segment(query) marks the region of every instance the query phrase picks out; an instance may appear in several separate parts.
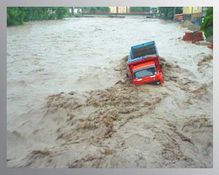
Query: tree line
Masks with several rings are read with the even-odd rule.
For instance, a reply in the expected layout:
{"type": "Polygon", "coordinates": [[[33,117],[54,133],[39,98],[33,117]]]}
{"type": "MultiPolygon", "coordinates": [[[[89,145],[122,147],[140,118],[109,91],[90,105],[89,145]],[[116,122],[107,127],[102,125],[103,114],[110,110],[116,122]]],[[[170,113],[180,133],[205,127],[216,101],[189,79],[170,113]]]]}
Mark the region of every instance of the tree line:
{"type": "Polygon", "coordinates": [[[83,12],[88,13],[103,12],[110,12],[110,8],[108,7],[79,7],[81,8],[83,12]]]}
{"type": "MultiPolygon", "coordinates": [[[[8,26],[13,25],[19,25],[24,23],[25,22],[37,20],[46,20],[63,19],[64,17],[71,16],[71,14],[69,11],[70,8],[64,7],[8,7],[7,10],[7,24],[8,26]]],[[[105,12],[110,12],[110,8],[108,7],[80,7],[84,13],[88,12],[86,13],[105,12]]],[[[173,8],[171,7],[160,7],[159,9],[162,13],[164,18],[167,19],[171,19],[173,16],[173,8]]],[[[149,7],[130,7],[130,12],[149,12],[151,8],[149,7]]],[[[180,12],[180,8],[177,8],[176,12],[180,12]]]]}
{"type": "Polygon", "coordinates": [[[49,20],[58,19],[62,19],[65,17],[70,15],[69,10],[69,8],[61,7],[8,7],[7,10],[7,24],[8,26],[13,25],[19,25],[24,23],[25,22],[37,20],[49,20]]]}
{"type": "Polygon", "coordinates": [[[130,12],[149,12],[151,8],[149,7],[130,7],[129,11],[130,9],[130,12]]]}
{"type": "MultiPolygon", "coordinates": [[[[24,23],[25,22],[37,20],[47,20],[62,19],[66,17],[71,16],[71,14],[68,7],[8,7],[7,10],[7,24],[8,26],[13,25],[19,25],[24,23]]],[[[209,7],[205,16],[204,20],[201,25],[201,30],[203,30],[205,34],[206,37],[208,38],[213,36],[213,8],[209,7]]],[[[160,7],[158,8],[159,10],[160,18],[167,19],[171,20],[174,19],[174,15],[182,13],[182,7],[160,7]]],[[[81,7],[82,11],[85,12],[91,13],[100,12],[110,12],[110,8],[108,7],[81,7]]],[[[149,7],[130,7],[130,12],[148,12],[152,9],[149,7]]]]}
{"type": "Polygon", "coordinates": [[[206,15],[202,24],[201,25],[201,30],[203,30],[207,39],[209,40],[213,40],[213,7],[209,7],[207,10],[206,15]]]}
{"type": "Polygon", "coordinates": [[[174,19],[174,15],[177,14],[181,14],[183,11],[182,7],[159,7],[160,18],[161,18],[165,19],[170,20],[174,19]]]}

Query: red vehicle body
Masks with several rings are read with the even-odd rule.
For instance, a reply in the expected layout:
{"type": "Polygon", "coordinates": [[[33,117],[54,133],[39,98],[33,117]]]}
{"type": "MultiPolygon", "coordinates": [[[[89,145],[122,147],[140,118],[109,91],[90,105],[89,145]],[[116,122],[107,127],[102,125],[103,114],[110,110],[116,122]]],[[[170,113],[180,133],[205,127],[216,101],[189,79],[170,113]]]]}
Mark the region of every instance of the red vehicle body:
{"type": "MultiPolygon", "coordinates": [[[[160,63],[160,58],[157,54],[153,54],[151,55],[152,52],[157,53],[154,44],[154,42],[149,42],[151,43],[146,43],[141,45],[137,45],[138,48],[141,48],[141,53],[136,54],[138,55],[138,57],[136,58],[131,58],[131,56],[129,56],[128,62],[129,76],[132,80],[132,82],[136,85],[141,85],[147,83],[154,83],[161,84],[161,86],[164,82],[162,69],[160,63]],[[145,49],[145,45],[148,49],[148,46],[153,46],[147,50],[142,51],[142,48],[145,49]],[[140,56],[140,58],[139,55],[142,55],[142,52],[144,56],[140,56]],[[149,55],[146,54],[149,53],[149,55]]],[[[132,54],[134,53],[130,53],[130,55],[132,54]]],[[[135,48],[134,48],[135,50],[137,49],[135,48]]]]}

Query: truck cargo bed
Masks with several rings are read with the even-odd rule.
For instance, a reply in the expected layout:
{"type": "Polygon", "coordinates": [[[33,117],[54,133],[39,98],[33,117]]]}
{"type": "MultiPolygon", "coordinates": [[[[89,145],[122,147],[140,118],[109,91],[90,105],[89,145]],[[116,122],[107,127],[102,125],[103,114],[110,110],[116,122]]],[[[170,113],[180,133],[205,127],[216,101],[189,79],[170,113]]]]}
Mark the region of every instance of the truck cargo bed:
{"type": "Polygon", "coordinates": [[[130,59],[134,59],[140,57],[150,55],[158,55],[157,52],[156,45],[155,47],[155,43],[156,42],[152,41],[150,42],[149,42],[137,45],[131,47],[130,55],[130,59]]]}

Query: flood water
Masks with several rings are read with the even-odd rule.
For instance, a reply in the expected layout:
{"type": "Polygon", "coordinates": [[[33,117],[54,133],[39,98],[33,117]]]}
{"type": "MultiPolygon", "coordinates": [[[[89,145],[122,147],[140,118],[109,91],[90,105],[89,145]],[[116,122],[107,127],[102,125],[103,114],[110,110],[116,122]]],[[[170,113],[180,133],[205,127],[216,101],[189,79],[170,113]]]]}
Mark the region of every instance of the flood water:
{"type": "MultiPolygon", "coordinates": [[[[53,163],[48,163],[40,164],[31,159],[33,167],[67,167],[68,163],[59,161],[65,159],[64,152],[59,150],[61,144],[56,139],[56,134],[52,132],[64,125],[60,119],[45,118],[46,114],[44,113],[47,97],[61,92],[66,93],[72,91],[76,92],[80,95],[89,94],[91,90],[101,92],[108,88],[113,87],[115,83],[124,78],[124,76],[114,69],[128,53],[131,46],[137,44],[152,40],[156,42],[159,55],[167,61],[169,65],[178,65],[180,68],[168,66],[173,69],[169,71],[170,75],[176,74],[180,77],[174,82],[171,78],[161,90],[157,88],[152,92],[158,94],[170,92],[169,98],[165,98],[157,108],[157,116],[164,118],[169,115],[174,111],[183,112],[183,117],[177,114],[180,118],[193,117],[206,118],[212,122],[212,60],[204,59],[207,56],[212,56],[212,50],[204,46],[194,44],[182,41],[182,36],[187,29],[183,28],[177,23],[171,23],[156,19],[147,19],[143,17],[109,18],[93,17],[95,18],[72,18],[54,21],[43,21],[29,22],[22,26],[8,27],[7,30],[7,119],[8,141],[8,157],[10,166],[25,166],[25,163],[18,159],[27,155],[34,150],[45,149],[54,149],[58,152],[62,152],[62,158],[54,159],[53,163]],[[192,92],[201,87],[205,87],[205,83],[208,91],[203,91],[209,98],[203,98],[201,103],[196,105],[185,102],[187,95],[190,99],[195,98],[185,92],[192,92]],[[43,136],[52,136],[47,141],[43,136]],[[186,98],[182,100],[179,100],[182,96],[186,98]],[[35,136],[32,132],[40,134],[35,136]],[[179,83],[186,81],[183,85],[179,83]],[[42,126],[37,125],[41,122],[42,126]],[[47,126],[42,125],[46,122],[47,126]],[[186,88],[180,88],[182,86],[186,88]]],[[[141,146],[136,148],[135,144],[139,139],[144,148],[145,141],[142,136],[137,135],[143,131],[139,131],[136,136],[136,133],[127,140],[128,145],[133,148],[133,154],[125,153],[123,156],[113,153],[111,158],[104,159],[98,166],[103,167],[124,167],[128,166],[135,167],[152,167],[154,161],[157,167],[161,166],[166,157],[170,162],[166,162],[166,167],[190,167],[182,160],[174,164],[171,160],[177,162],[177,158],[171,158],[172,154],[161,157],[155,153],[167,144],[160,142],[157,136],[158,141],[151,143],[151,147],[155,147],[154,157],[145,161],[150,163],[142,163],[137,164],[127,161],[124,155],[128,154],[127,158],[134,156],[137,161],[138,154],[134,151],[143,149],[141,146]]],[[[193,134],[189,133],[188,137],[194,138],[194,143],[199,144],[190,150],[191,145],[183,146],[180,151],[192,154],[191,159],[195,156],[195,148],[199,153],[204,149],[208,149],[207,154],[199,157],[193,161],[192,167],[212,167],[212,155],[209,150],[213,145],[203,148],[198,145],[203,144],[203,140],[198,140],[199,135],[194,135],[195,130],[193,134]]],[[[81,117],[83,113],[84,117],[97,109],[92,106],[73,111],[81,117]]],[[[113,144],[120,137],[127,139],[130,136],[121,128],[121,134],[117,139],[111,138],[113,144]]],[[[98,164],[86,164],[82,157],[80,160],[83,167],[96,167],[98,164]]],[[[201,131],[206,131],[211,139],[212,134],[212,130],[206,127],[201,131]]],[[[138,91],[152,93],[146,84],[146,89],[138,89],[138,91]]],[[[179,123],[179,120],[172,116],[168,117],[173,122],[179,123]]],[[[96,151],[97,147],[89,149],[86,155],[96,151]]],[[[119,87],[112,90],[115,92],[125,92],[119,87]]],[[[63,112],[58,111],[57,118],[64,116],[63,112]]],[[[84,155],[79,153],[74,156],[74,160],[84,155]]],[[[141,119],[134,124],[128,123],[129,127],[135,126],[141,119]]],[[[38,157],[36,161],[42,161],[45,157],[38,157]]],[[[158,119],[150,121],[150,123],[156,123],[158,119]]],[[[27,157],[23,160],[30,161],[27,157]]],[[[83,138],[83,133],[79,136],[83,138]]],[[[111,145],[115,150],[119,150],[111,145]]],[[[143,157],[149,153],[144,153],[143,157]]],[[[80,165],[74,164],[78,168],[80,165]]],[[[86,141],[85,146],[89,145],[86,141]]],[[[209,144],[212,143],[210,138],[209,144]]],[[[180,155],[180,153],[173,153],[180,155]]]]}

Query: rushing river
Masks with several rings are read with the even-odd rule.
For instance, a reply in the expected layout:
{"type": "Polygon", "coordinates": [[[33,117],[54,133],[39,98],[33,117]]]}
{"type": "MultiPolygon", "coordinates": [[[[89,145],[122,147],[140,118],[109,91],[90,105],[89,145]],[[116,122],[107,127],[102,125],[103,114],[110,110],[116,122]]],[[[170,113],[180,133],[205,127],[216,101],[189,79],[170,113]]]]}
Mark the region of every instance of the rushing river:
{"type": "MultiPolygon", "coordinates": [[[[179,24],[166,22],[156,19],[147,19],[143,17],[109,18],[93,17],[95,18],[72,18],[63,20],[51,21],[29,22],[22,26],[10,27],[7,28],[7,118],[8,140],[8,159],[15,160],[10,166],[22,166],[17,159],[35,149],[40,149],[46,147],[60,147],[59,143],[55,141],[56,136],[48,131],[48,137],[51,133],[51,138],[45,139],[43,135],[39,136],[36,140],[31,135],[32,129],[39,132],[46,133],[46,128],[38,127],[36,123],[43,119],[38,115],[44,115],[42,110],[45,106],[47,96],[63,92],[75,91],[79,94],[84,94],[92,90],[97,91],[112,87],[117,82],[123,78],[114,68],[120,63],[121,59],[127,55],[131,46],[137,44],[152,40],[156,42],[157,48],[160,55],[165,58],[168,62],[179,65],[182,69],[181,73],[186,75],[187,71],[194,74],[194,78],[187,76],[197,82],[194,87],[200,86],[205,83],[210,86],[212,82],[212,64],[200,69],[205,69],[204,73],[200,73],[199,67],[199,63],[203,55],[212,55],[212,50],[204,46],[188,43],[181,40],[186,28],[181,28],[179,24]]],[[[166,100],[170,110],[174,111],[175,105],[178,105],[177,98],[184,94],[183,89],[178,90],[175,84],[166,83],[166,87],[176,95],[166,100]],[[171,102],[175,100],[176,104],[171,102]]],[[[209,100],[202,102],[208,104],[205,107],[208,118],[212,119],[212,96],[209,100]]],[[[187,116],[202,114],[202,103],[200,106],[184,113],[187,116]],[[199,112],[195,113],[196,108],[199,112]]],[[[195,162],[193,166],[212,166],[211,155],[203,163],[195,162]]],[[[139,140],[144,144],[142,137],[138,135],[128,141],[132,145],[139,140]]],[[[136,167],[136,164],[122,162],[121,167],[129,165],[136,167]]],[[[119,166],[118,164],[102,164],[106,167],[114,167],[119,166]]],[[[66,167],[57,160],[55,167],[66,167]]],[[[93,111],[93,107],[88,107],[90,108],[80,112],[86,115],[86,110],[93,111]]],[[[58,123],[49,122],[54,128],[60,124],[58,123]]],[[[164,103],[164,106],[160,108],[160,112],[166,112],[164,103]]],[[[178,106],[184,110],[183,103],[178,106]]],[[[120,162],[118,155],[114,160],[120,162]]],[[[176,166],[188,166],[180,163],[176,166]]],[[[212,92],[212,87],[210,87],[210,95],[212,92]]],[[[149,163],[146,167],[152,166],[149,163]]],[[[200,155],[199,159],[204,159],[200,155]]],[[[158,162],[157,167],[161,166],[158,162]]],[[[155,156],[154,159],[160,159],[155,156]]]]}

